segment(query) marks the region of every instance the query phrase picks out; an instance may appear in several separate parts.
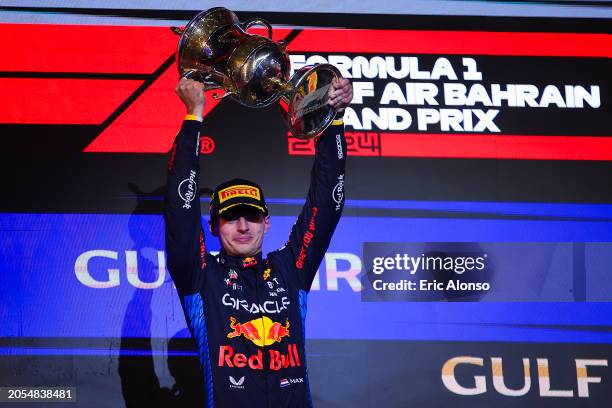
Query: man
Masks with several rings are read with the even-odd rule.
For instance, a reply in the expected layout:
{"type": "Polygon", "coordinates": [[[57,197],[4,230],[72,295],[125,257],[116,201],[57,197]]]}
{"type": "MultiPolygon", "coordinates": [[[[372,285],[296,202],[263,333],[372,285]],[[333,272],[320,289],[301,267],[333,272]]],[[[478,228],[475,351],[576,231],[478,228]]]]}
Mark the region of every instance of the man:
{"type": "Polygon", "coordinates": [[[205,379],[205,389],[208,407],[304,407],[312,405],[308,383],[304,342],[305,332],[306,298],[319,265],[326,251],[342,210],[346,149],[341,114],[352,99],[352,87],[348,79],[333,80],[330,90],[330,105],[338,112],[333,124],[316,140],[316,151],[307,200],[285,246],[263,257],[261,252],[264,233],[270,228],[270,218],[262,190],[257,184],[247,180],[235,179],[219,185],[211,198],[209,227],[212,234],[220,239],[222,250],[217,257],[207,253],[201,224],[199,200],[196,195],[199,174],[198,141],[205,99],[202,84],[182,78],[175,90],[187,108],[187,115],[173,146],[170,159],[165,210],[167,263],[170,273],[178,291],[188,325],[198,347],[200,363],[205,379]]]}

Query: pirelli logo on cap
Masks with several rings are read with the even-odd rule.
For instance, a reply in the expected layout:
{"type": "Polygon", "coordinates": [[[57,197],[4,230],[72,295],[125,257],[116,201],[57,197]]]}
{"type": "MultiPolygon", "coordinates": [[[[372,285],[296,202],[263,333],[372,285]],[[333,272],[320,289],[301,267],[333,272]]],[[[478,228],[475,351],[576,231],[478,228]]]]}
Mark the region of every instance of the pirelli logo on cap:
{"type": "Polygon", "coordinates": [[[222,203],[227,200],[236,197],[246,197],[253,198],[257,200],[261,200],[260,192],[259,189],[253,186],[245,185],[235,185],[224,189],[219,191],[219,203],[222,203]]]}

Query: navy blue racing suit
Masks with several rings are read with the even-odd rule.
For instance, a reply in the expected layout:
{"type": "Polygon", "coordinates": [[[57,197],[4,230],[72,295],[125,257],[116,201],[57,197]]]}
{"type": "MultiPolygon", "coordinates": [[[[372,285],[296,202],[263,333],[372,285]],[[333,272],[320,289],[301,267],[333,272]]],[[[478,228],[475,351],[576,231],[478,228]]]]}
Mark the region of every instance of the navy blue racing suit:
{"type": "Polygon", "coordinates": [[[268,254],[264,260],[261,253],[249,258],[238,258],[227,255],[222,249],[217,257],[207,252],[201,223],[200,202],[196,194],[199,175],[198,142],[201,122],[185,119],[171,151],[164,213],[167,266],[178,292],[187,323],[198,349],[200,365],[204,375],[207,407],[312,407],[306,366],[305,345],[305,322],[308,292],[340,217],[344,202],[346,147],[343,124],[332,125],[316,140],[316,150],[307,199],[284,247],[268,254]]]}

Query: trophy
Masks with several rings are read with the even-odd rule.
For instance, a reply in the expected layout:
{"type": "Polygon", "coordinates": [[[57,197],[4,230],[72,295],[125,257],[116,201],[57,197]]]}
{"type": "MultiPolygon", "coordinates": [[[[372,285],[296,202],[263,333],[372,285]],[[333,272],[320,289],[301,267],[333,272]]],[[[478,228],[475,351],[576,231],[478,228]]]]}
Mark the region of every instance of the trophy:
{"type": "Polygon", "coordinates": [[[332,79],[341,77],[339,70],[331,64],[320,64],[302,67],[289,79],[290,64],[285,44],[282,40],[278,42],[272,40],[272,27],[266,20],[255,18],[240,23],[236,14],[226,8],[216,7],[200,13],[190,20],[183,30],[172,26],[172,31],[180,35],[177,53],[178,68],[181,76],[196,80],[205,84],[205,90],[220,89],[226,91],[223,96],[214,95],[215,99],[229,97],[247,107],[260,108],[268,106],[277,101],[288,108],[284,118],[292,134],[297,138],[304,139],[315,137],[331,124],[336,112],[328,103],[329,95],[332,79]],[[267,27],[267,37],[246,33],[249,28],[256,25],[267,27]]]}

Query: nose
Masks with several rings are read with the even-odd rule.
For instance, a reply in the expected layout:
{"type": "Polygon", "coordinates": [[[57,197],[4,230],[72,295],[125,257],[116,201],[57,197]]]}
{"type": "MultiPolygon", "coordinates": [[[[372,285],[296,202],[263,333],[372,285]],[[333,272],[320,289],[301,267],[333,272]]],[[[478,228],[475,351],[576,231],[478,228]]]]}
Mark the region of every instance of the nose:
{"type": "Polygon", "coordinates": [[[249,230],[249,227],[248,222],[245,217],[240,217],[237,221],[237,230],[241,232],[245,232],[249,230]]]}

